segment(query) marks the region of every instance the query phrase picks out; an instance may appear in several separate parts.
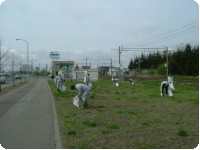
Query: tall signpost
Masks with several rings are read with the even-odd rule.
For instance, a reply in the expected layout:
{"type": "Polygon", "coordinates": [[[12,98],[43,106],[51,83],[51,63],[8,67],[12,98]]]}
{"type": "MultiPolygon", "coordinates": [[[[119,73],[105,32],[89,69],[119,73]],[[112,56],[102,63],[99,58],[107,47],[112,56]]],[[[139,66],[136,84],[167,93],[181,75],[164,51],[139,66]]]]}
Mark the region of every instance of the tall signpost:
{"type": "Polygon", "coordinates": [[[52,60],[51,65],[51,70],[52,68],[51,72],[53,75],[53,61],[56,60],[60,59],[60,52],[58,51],[51,51],[50,54],[50,59],[52,60]]]}

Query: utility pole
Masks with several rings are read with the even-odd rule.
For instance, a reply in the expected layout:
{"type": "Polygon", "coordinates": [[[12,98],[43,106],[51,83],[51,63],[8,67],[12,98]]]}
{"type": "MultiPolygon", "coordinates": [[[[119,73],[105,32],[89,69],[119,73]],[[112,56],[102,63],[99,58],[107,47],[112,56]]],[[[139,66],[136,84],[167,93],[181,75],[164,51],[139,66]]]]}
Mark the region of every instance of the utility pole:
{"type": "Polygon", "coordinates": [[[28,76],[29,72],[29,45],[28,41],[27,41],[23,39],[16,39],[18,42],[20,40],[26,43],[27,45],[27,79],[28,81],[28,77],[29,75],[28,76]]]}
{"type": "MultiPolygon", "coordinates": [[[[22,84],[22,66],[21,57],[20,60],[20,74],[21,78],[20,81],[22,84]]],[[[23,75],[24,75],[24,74],[23,73],[23,75]]]]}
{"type": "Polygon", "coordinates": [[[167,65],[166,63],[167,71],[167,79],[168,77],[168,47],[166,47],[166,54],[167,52],[166,57],[167,65]]]}
{"type": "Polygon", "coordinates": [[[121,50],[122,46],[120,47],[119,45],[119,78],[121,81],[121,50]]]}
{"type": "Polygon", "coordinates": [[[87,63],[87,57],[86,59],[86,68],[88,72],[87,63]]]}
{"type": "Polygon", "coordinates": [[[112,58],[111,61],[111,78],[113,76],[112,73],[112,58]]]}
{"type": "MultiPolygon", "coordinates": [[[[134,51],[134,52],[137,51],[139,52],[144,51],[145,53],[146,50],[151,52],[156,51],[154,52],[163,51],[166,49],[164,48],[131,48],[123,47],[123,44],[120,48],[120,45],[118,50],[119,56],[119,69],[120,71],[121,63],[121,54],[124,50],[125,52],[134,51]]],[[[167,49],[167,67],[168,65],[168,47],[167,49]]],[[[140,69],[140,59],[139,61],[139,71],[140,69]]],[[[167,69],[167,77],[168,75],[168,67],[167,69]]],[[[118,49],[113,49],[116,50],[118,49]]]]}
{"type": "Polygon", "coordinates": [[[121,65],[121,62],[120,57],[121,55],[121,50],[119,45],[119,69],[121,65]]]}
{"type": "MultiPolygon", "coordinates": [[[[1,59],[1,39],[0,41],[0,75],[1,73],[2,68],[1,59]]],[[[0,83],[0,93],[1,91],[1,81],[0,83]]]]}

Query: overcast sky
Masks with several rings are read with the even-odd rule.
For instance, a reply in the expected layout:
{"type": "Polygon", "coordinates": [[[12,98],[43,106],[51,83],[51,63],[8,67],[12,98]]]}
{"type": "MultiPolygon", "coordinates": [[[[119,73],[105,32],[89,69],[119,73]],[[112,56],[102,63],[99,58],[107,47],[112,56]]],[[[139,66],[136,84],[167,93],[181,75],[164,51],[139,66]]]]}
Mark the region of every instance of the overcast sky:
{"type": "MultiPolygon", "coordinates": [[[[60,51],[60,60],[72,60],[81,63],[85,63],[86,56],[88,59],[88,63],[92,62],[93,66],[102,65],[109,65],[108,60],[113,59],[114,64],[118,62],[118,51],[115,51],[119,46],[135,48],[142,47],[162,47],[166,46],[170,49],[175,49],[183,43],[190,43],[193,45],[197,45],[199,41],[199,5],[193,0],[5,0],[0,6],[0,38],[4,48],[8,48],[19,55],[24,63],[26,63],[26,43],[22,41],[16,41],[16,38],[24,39],[29,42],[29,51],[30,59],[34,61],[34,66],[50,64],[50,60],[49,55],[50,51],[60,51]]],[[[134,52],[123,52],[121,56],[122,64],[126,67],[128,62],[138,54],[134,52]]]]}

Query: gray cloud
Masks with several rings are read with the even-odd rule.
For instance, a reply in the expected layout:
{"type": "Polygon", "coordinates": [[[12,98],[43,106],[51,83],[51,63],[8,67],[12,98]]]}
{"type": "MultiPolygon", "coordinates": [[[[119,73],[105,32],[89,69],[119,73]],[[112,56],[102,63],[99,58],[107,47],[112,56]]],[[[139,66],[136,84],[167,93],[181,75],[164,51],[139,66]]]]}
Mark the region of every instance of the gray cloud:
{"type": "MultiPolygon", "coordinates": [[[[49,52],[55,50],[60,51],[62,55],[61,59],[73,59],[78,61],[83,60],[87,57],[96,58],[112,58],[118,60],[117,51],[111,51],[112,48],[118,48],[118,46],[123,45],[137,46],[135,42],[140,41],[165,33],[173,29],[198,20],[198,7],[196,3],[191,0],[170,0],[168,1],[152,0],[73,0],[19,0],[13,1],[7,0],[0,6],[0,38],[3,42],[3,44],[14,49],[23,55],[26,54],[26,47],[25,43],[14,40],[18,38],[26,39],[30,45],[30,56],[42,63],[50,63],[49,52]]],[[[185,41],[190,42],[198,41],[198,31],[173,40],[156,43],[162,46],[167,44],[170,47],[174,47],[178,44],[185,41]]],[[[146,46],[152,47],[151,43],[146,46]]]]}

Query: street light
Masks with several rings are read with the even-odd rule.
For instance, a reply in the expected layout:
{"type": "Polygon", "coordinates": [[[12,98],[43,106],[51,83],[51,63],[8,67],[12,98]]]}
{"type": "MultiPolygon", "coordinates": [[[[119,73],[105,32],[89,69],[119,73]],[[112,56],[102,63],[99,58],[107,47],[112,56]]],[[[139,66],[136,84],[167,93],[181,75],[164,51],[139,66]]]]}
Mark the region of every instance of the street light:
{"type": "Polygon", "coordinates": [[[28,79],[28,63],[29,51],[29,45],[28,41],[27,41],[23,39],[16,39],[18,42],[20,40],[26,42],[27,46],[27,81],[28,79]]]}

